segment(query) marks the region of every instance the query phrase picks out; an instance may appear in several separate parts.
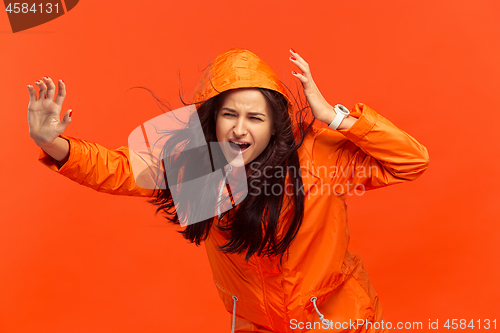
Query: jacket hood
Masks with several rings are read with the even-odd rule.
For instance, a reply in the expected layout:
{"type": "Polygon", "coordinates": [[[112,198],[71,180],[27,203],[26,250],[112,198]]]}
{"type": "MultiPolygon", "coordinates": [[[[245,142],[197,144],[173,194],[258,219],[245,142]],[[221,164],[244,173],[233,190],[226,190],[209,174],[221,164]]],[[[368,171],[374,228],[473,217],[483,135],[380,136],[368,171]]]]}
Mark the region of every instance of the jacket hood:
{"type": "Polygon", "coordinates": [[[238,48],[234,48],[218,55],[213,62],[210,63],[198,85],[195,91],[193,103],[198,103],[203,102],[223,92],[231,89],[246,88],[264,88],[276,91],[282,94],[288,102],[288,111],[290,115],[293,107],[293,106],[280,79],[268,65],[263,60],[253,53],[247,50],[238,48]]]}

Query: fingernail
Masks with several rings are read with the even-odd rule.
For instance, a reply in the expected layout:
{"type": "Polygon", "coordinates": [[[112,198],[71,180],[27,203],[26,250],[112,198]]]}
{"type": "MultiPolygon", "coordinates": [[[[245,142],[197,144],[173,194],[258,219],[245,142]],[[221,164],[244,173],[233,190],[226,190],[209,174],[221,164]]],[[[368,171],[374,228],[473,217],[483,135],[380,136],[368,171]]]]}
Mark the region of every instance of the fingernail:
{"type": "Polygon", "coordinates": [[[289,49],[294,53],[296,53],[294,49],[293,48],[289,49]]]}
{"type": "Polygon", "coordinates": [[[42,81],[38,80],[35,82],[38,83],[42,81]]]}
{"type": "Polygon", "coordinates": [[[296,57],[295,59],[292,55],[290,58],[290,59],[295,61],[296,59],[296,57]]]}
{"type": "Polygon", "coordinates": [[[72,115],[72,109],[69,114],[69,117],[73,116],[72,115]]]}
{"type": "Polygon", "coordinates": [[[48,79],[48,77],[46,76],[42,77],[45,79],[48,79]]]}
{"type": "Polygon", "coordinates": [[[295,75],[297,74],[297,72],[293,71],[292,70],[292,74],[295,75]]]}

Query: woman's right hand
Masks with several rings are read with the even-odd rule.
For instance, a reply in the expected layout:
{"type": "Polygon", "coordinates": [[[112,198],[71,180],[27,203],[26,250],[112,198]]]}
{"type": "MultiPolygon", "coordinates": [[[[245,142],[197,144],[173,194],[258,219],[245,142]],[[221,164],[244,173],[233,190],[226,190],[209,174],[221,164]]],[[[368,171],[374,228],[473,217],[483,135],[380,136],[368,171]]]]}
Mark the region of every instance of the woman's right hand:
{"type": "Polygon", "coordinates": [[[71,114],[72,110],[68,110],[65,114],[62,120],[60,120],[60,115],[62,107],[66,94],[66,88],[63,81],[59,79],[58,86],[58,93],[54,102],[55,90],[55,83],[49,78],[44,76],[43,80],[36,81],[35,84],[39,89],[39,96],[37,99],[37,92],[33,86],[28,85],[30,100],[28,107],[28,120],[30,137],[34,140],[37,145],[51,145],[58,136],[63,133],[71,121],[71,114]]]}

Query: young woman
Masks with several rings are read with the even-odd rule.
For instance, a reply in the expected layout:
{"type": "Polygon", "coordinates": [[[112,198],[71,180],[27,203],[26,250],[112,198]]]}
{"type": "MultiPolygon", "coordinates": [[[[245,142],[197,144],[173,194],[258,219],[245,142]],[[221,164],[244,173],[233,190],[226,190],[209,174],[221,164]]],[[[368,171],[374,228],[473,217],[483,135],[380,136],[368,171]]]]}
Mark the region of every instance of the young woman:
{"type": "MultiPolygon", "coordinates": [[[[291,49],[289,59],[301,72],[291,72],[301,83],[313,117],[332,127],[319,129],[302,121],[279,78],[260,58],[248,50],[232,49],[219,55],[208,67],[196,90],[193,102],[207,142],[219,142],[223,163],[213,168],[224,168],[224,181],[215,190],[220,193],[233,191],[224,183],[231,175],[230,161],[235,154],[242,156],[249,192],[234,208],[188,225],[182,232],[183,236],[197,244],[204,242],[213,272],[215,285],[226,308],[233,315],[232,332],[310,332],[328,329],[333,332],[384,332],[382,308],[359,257],[348,252],[349,232],[347,224],[346,197],[349,192],[369,190],[416,179],[428,167],[429,157],[425,147],[366,105],[357,103],[350,112],[341,106],[332,107],[322,96],[312,78],[309,66],[299,54],[291,49]]],[[[81,184],[106,193],[149,197],[170,222],[179,223],[179,216],[168,184],[161,189],[149,189],[138,186],[133,174],[127,147],[109,150],[99,145],[62,134],[71,121],[71,111],[67,111],[61,122],[59,117],[65,94],[65,85],[60,79],[57,97],[53,81],[47,77],[37,82],[39,97],[32,86],[28,86],[30,97],[28,112],[30,135],[41,148],[39,160],[53,170],[81,184]]],[[[178,158],[170,162],[186,169],[191,165],[190,158],[178,158]]],[[[173,146],[184,142],[180,131],[172,135],[173,146]]],[[[215,213],[219,202],[212,202],[215,213]]]]}

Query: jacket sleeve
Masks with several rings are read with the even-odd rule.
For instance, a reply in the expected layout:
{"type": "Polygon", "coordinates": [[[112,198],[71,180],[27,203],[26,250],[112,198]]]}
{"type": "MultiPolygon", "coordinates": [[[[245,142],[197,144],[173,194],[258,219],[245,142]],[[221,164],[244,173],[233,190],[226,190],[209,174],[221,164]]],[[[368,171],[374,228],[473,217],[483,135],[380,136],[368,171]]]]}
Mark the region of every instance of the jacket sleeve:
{"type": "Polygon", "coordinates": [[[314,171],[318,177],[331,183],[341,185],[347,190],[342,192],[349,192],[356,186],[360,186],[364,189],[368,190],[413,180],[420,176],[429,165],[429,157],[427,149],[415,139],[367,106],[361,103],[357,103],[350,114],[358,119],[349,129],[335,130],[329,128],[317,130],[312,149],[314,171]]]}
{"type": "Polygon", "coordinates": [[[129,149],[123,146],[117,149],[110,150],[96,143],[89,142],[64,135],[59,136],[70,141],[70,154],[67,162],[63,164],[54,159],[40,148],[39,161],[54,171],[80,184],[91,188],[97,191],[117,195],[152,197],[154,190],[138,186],[132,172],[132,166],[130,160],[129,149]]]}

